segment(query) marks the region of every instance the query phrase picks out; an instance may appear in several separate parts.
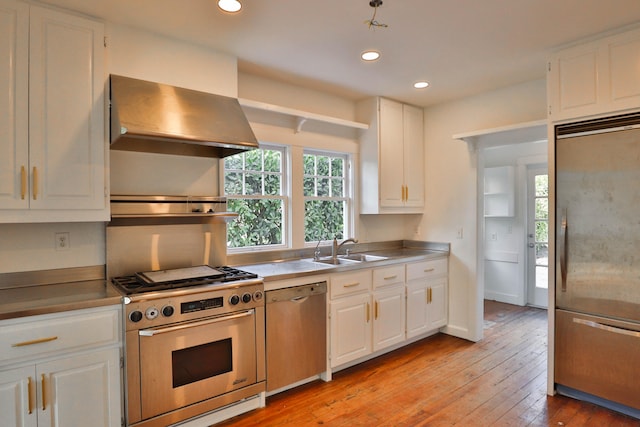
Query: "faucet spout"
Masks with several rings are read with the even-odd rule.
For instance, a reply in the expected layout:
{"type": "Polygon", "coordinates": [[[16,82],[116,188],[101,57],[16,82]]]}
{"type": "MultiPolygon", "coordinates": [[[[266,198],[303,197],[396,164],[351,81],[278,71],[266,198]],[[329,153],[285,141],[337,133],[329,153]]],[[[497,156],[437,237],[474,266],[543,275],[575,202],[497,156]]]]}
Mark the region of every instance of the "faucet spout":
{"type": "Polygon", "coordinates": [[[339,253],[340,248],[345,244],[350,242],[356,244],[354,243],[358,243],[358,239],[350,238],[343,241],[339,244],[338,245],[337,238],[334,238],[332,248],[332,258],[335,262],[339,253]]]}

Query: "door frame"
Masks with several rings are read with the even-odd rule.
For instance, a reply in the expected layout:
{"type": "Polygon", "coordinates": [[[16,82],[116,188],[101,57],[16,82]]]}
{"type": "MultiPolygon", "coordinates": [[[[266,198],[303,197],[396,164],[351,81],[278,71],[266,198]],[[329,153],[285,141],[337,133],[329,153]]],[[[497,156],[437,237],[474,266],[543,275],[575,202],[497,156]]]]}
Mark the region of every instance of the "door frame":
{"type": "Polygon", "coordinates": [[[484,149],[497,146],[548,140],[549,135],[547,120],[541,120],[523,123],[497,128],[481,130],[462,134],[453,135],[454,139],[462,140],[466,142],[470,151],[475,158],[476,174],[476,225],[477,229],[476,240],[476,286],[469,302],[470,308],[470,319],[468,332],[469,340],[478,341],[483,338],[484,313],[484,291],[485,287],[484,278],[485,271],[484,266],[485,253],[484,248],[485,231],[484,216],[484,198],[479,196],[484,195],[484,178],[485,156],[484,149]]]}
{"type": "MultiPolygon", "coordinates": [[[[535,297],[536,288],[535,277],[535,270],[536,262],[532,262],[531,252],[528,246],[529,240],[525,239],[525,304],[539,308],[547,309],[548,305],[548,293],[549,289],[547,287],[547,294],[544,298],[544,304],[535,304],[535,297]]],[[[532,174],[541,175],[536,172],[546,171],[546,176],[549,176],[549,169],[546,161],[543,163],[532,163],[527,165],[525,173],[525,183],[526,187],[525,198],[526,209],[525,212],[525,236],[529,231],[529,227],[535,219],[530,217],[530,208],[529,203],[536,194],[531,194],[530,180],[532,174]]],[[[552,225],[548,217],[546,218],[550,228],[552,225]]],[[[549,181],[549,186],[551,185],[549,181]]]]}

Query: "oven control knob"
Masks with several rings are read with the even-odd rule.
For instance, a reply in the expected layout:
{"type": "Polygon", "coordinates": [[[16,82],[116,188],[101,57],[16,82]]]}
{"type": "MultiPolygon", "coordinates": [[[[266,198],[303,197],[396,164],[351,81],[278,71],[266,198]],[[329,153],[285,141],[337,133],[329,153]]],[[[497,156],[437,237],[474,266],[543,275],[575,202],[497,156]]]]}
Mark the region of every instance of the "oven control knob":
{"type": "Polygon", "coordinates": [[[263,291],[259,290],[257,291],[255,291],[253,295],[253,299],[256,301],[260,301],[263,299],[264,295],[263,291]]]}
{"type": "Polygon", "coordinates": [[[174,311],[174,307],[170,305],[169,305],[162,307],[162,315],[166,317],[169,317],[173,315],[175,310],[174,311]]]}
{"type": "Polygon", "coordinates": [[[229,299],[229,303],[232,305],[236,305],[240,302],[240,298],[239,296],[234,294],[229,299]]]}
{"type": "Polygon", "coordinates": [[[142,320],[143,316],[142,312],[138,310],[135,310],[129,314],[129,318],[132,322],[136,323],[142,320]]]}
{"type": "Polygon", "coordinates": [[[159,310],[155,307],[150,307],[145,311],[145,315],[148,320],[152,320],[158,317],[159,314],[159,310]]]}
{"type": "Polygon", "coordinates": [[[244,293],[242,296],[242,301],[243,303],[247,303],[251,302],[252,298],[252,295],[249,293],[244,293]]]}

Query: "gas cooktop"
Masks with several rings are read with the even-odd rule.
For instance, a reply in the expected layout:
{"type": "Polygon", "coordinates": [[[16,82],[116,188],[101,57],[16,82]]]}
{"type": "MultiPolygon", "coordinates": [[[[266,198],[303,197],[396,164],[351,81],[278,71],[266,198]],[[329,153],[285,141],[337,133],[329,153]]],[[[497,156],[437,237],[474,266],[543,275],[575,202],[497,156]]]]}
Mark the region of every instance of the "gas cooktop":
{"type": "Polygon", "coordinates": [[[136,273],[135,275],[118,277],[112,278],[112,283],[126,295],[138,294],[141,293],[198,286],[221,284],[226,284],[239,281],[258,278],[257,274],[252,273],[226,266],[217,267],[201,266],[178,269],[164,270],[136,273]]]}

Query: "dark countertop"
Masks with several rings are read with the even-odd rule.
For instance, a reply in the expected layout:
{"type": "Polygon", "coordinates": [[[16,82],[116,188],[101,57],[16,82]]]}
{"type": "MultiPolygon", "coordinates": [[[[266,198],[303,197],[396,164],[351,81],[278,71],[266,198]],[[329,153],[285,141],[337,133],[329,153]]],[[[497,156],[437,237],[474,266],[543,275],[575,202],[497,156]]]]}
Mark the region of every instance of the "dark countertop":
{"type": "Polygon", "coordinates": [[[0,300],[0,320],[8,319],[73,310],[121,304],[122,297],[113,286],[102,277],[98,279],[93,277],[104,275],[104,268],[91,268],[52,270],[38,272],[12,273],[1,275],[0,300]],[[66,280],[61,283],[41,283],[40,278],[44,276],[56,278],[62,277],[66,280]]]}
{"type": "Polygon", "coordinates": [[[325,264],[313,262],[311,258],[305,259],[274,261],[264,263],[260,263],[236,266],[237,268],[257,274],[264,278],[265,282],[292,279],[320,274],[325,274],[355,270],[367,268],[375,268],[399,263],[414,262],[446,257],[449,257],[449,252],[445,251],[425,249],[403,248],[375,251],[368,251],[367,254],[386,257],[384,260],[336,265],[325,264]]]}

